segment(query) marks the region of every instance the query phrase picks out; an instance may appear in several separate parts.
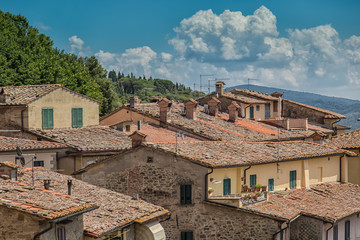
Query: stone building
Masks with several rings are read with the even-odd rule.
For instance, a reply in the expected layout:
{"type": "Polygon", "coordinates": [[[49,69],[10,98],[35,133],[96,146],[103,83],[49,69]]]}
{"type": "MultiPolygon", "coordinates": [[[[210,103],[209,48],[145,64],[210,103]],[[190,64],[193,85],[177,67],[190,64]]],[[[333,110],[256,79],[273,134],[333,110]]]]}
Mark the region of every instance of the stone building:
{"type": "MultiPolygon", "coordinates": [[[[117,239],[126,240],[165,240],[165,233],[161,223],[167,220],[169,213],[166,209],[141,200],[137,197],[132,197],[89,184],[73,178],[69,176],[43,169],[37,168],[34,173],[35,185],[38,189],[46,188],[59,194],[78,199],[95,204],[98,208],[83,215],[83,224],[84,240],[98,239],[103,240],[117,239]]],[[[22,173],[20,177],[23,183],[32,184],[32,174],[31,169],[23,169],[22,173]]]]}
{"type": "MultiPolygon", "coordinates": [[[[347,160],[346,154],[352,155],[352,153],[341,150],[307,142],[282,142],[274,143],[268,142],[254,143],[213,141],[197,142],[145,144],[137,146],[116,156],[99,161],[73,173],[78,177],[87,182],[132,196],[139,194],[140,198],[169,209],[172,214],[170,220],[163,224],[168,239],[181,239],[182,235],[189,234],[196,239],[272,239],[273,235],[280,231],[284,218],[249,210],[246,206],[257,201],[264,201],[269,197],[267,192],[260,193],[256,201],[245,200],[246,195],[255,195],[255,193],[242,193],[242,185],[253,181],[257,178],[257,183],[267,184],[269,179],[274,179],[271,191],[285,190],[292,188],[308,187],[315,184],[334,181],[346,181],[347,177],[345,170],[341,175],[339,165],[341,160],[344,166],[347,160]],[[321,180],[318,176],[319,167],[324,168],[321,180]],[[289,179],[289,171],[295,172],[295,179],[289,179]]],[[[143,134],[136,132],[131,136],[139,145],[139,139],[144,138],[143,134]]]]}
{"type": "Polygon", "coordinates": [[[0,132],[2,135],[9,134],[12,136],[21,134],[21,131],[32,129],[47,129],[70,128],[75,128],[89,126],[98,125],[99,107],[99,103],[95,100],[65,88],[58,84],[50,84],[46,85],[12,86],[0,88],[0,132]]]}
{"type": "Polygon", "coordinates": [[[9,239],[26,240],[30,239],[47,240],[62,240],[66,239],[83,240],[83,214],[98,208],[95,205],[87,203],[76,198],[61,194],[55,192],[33,187],[27,184],[5,180],[0,177],[0,239],[8,240],[9,239]]]}

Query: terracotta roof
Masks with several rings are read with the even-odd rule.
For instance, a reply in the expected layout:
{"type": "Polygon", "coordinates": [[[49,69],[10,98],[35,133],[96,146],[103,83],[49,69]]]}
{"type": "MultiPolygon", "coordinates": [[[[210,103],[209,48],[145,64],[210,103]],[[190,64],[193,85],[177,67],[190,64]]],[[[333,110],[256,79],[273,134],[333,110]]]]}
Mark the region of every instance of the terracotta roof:
{"type": "Polygon", "coordinates": [[[324,118],[337,119],[344,119],[347,117],[341,114],[337,113],[327,110],[319,108],[305,104],[289,100],[285,99],[282,100],[284,101],[301,106],[307,108],[320,112],[325,114],[324,118]]]}
{"type": "Polygon", "coordinates": [[[258,98],[266,100],[276,101],[279,99],[275,97],[268,94],[266,94],[252,90],[246,89],[238,89],[236,88],[230,91],[230,92],[237,95],[239,94],[243,95],[247,95],[258,98]]]}
{"type": "Polygon", "coordinates": [[[3,151],[16,151],[16,148],[19,147],[23,150],[36,150],[57,149],[63,149],[68,147],[64,144],[55,142],[43,141],[39,141],[26,139],[14,138],[2,136],[0,136],[0,152],[3,151]]]}
{"type": "Polygon", "coordinates": [[[95,205],[82,201],[77,198],[71,197],[67,195],[58,193],[51,191],[33,187],[23,183],[15,182],[8,180],[4,180],[0,178],[0,205],[23,212],[38,216],[45,219],[52,220],[72,214],[78,213],[93,209],[95,205]]]}
{"type": "MultiPolygon", "coordinates": [[[[43,180],[50,180],[50,190],[52,190],[63,194],[67,194],[67,180],[72,179],[72,197],[77,198],[96,204],[99,208],[93,211],[84,214],[84,226],[85,234],[92,236],[100,236],[120,227],[124,226],[129,223],[135,222],[139,222],[139,223],[157,218],[168,214],[168,211],[163,208],[146,202],[142,200],[135,200],[131,197],[126,195],[89,184],[66,175],[61,174],[44,169],[35,171],[35,185],[41,189],[43,185],[43,180]]],[[[22,177],[24,182],[29,183],[31,182],[31,171],[26,171],[22,177]]]]}
{"type": "Polygon", "coordinates": [[[132,147],[131,146],[131,141],[125,133],[103,126],[89,126],[91,127],[75,128],[63,129],[41,130],[29,130],[29,132],[42,137],[65,144],[79,151],[117,151],[132,147]]]}
{"type": "Polygon", "coordinates": [[[19,166],[14,163],[9,161],[4,161],[6,162],[0,162],[0,166],[5,166],[15,169],[19,168],[19,166]]]}
{"type": "Polygon", "coordinates": [[[272,142],[235,142],[213,141],[202,141],[204,142],[180,143],[176,144],[172,143],[153,144],[147,143],[148,146],[182,156],[191,160],[201,165],[208,167],[221,167],[244,166],[294,160],[305,159],[327,156],[345,154],[349,156],[357,156],[353,152],[310,142],[302,141],[272,142]]]}
{"type": "Polygon", "coordinates": [[[99,102],[93,99],[86,96],[70,90],[66,88],[61,86],[61,84],[48,84],[44,85],[30,85],[16,86],[12,86],[2,87],[3,94],[8,94],[10,99],[9,98],[9,102],[3,103],[0,102],[0,106],[3,105],[26,105],[39,98],[53,91],[53,90],[61,88],[67,91],[81,96],[95,102],[99,103],[99,102]]]}
{"type": "Polygon", "coordinates": [[[290,219],[292,219],[301,214],[311,216],[322,219],[325,221],[332,222],[338,221],[355,213],[360,213],[360,186],[349,183],[326,183],[312,186],[310,189],[303,188],[299,189],[289,190],[281,194],[275,193],[269,193],[269,201],[260,202],[244,207],[247,209],[253,210],[290,219]]]}
{"type": "Polygon", "coordinates": [[[329,145],[340,148],[348,148],[346,149],[360,148],[360,129],[358,129],[338,135],[333,137],[328,143],[329,145]]]}

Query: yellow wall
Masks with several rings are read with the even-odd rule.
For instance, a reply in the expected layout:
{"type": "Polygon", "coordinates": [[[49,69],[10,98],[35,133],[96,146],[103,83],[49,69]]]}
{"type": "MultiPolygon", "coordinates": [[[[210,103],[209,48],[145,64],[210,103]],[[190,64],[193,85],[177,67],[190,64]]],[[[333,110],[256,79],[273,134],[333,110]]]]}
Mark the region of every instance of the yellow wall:
{"type": "Polygon", "coordinates": [[[161,123],[159,121],[149,117],[145,116],[142,114],[126,109],[121,109],[115,113],[105,118],[100,121],[100,125],[108,126],[112,126],[119,123],[126,121],[130,121],[136,124],[140,119],[143,123],[149,122],[157,124],[161,123]]]}
{"type": "MultiPolygon", "coordinates": [[[[274,180],[274,191],[290,189],[290,171],[296,170],[297,181],[296,186],[297,188],[306,187],[325,182],[334,182],[339,181],[340,161],[340,156],[333,156],[331,157],[325,157],[303,160],[273,163],[258,165],[254,165],[246,171],[246,184],[250,186],[250,175],[256,174],[257,184],[268,185],[268,179],[273,178],[274,180]]],[[[244,184],[241,177],[244,177],[244,170],[248,167],[236,167],[232,168],[228,168],[214,169],[213,173],[208,176],[209,187],[214,189],[213,195],[223,195],[223,179],[230,178],[231,180],[231,194],[241,193],[241,185],[244,184]],[[221,181],[221,183],[215,184],[217,183],[210,182],[210,177],[217,181],[221,181]]],[[[343,157],[343,166],[347,166],[347,157],[343,157]]],[[[343,179],[347,179],[347,174],[345,170],[343,170],[343,179]]]]}
{"type": "MultiPolygon", "coordinates": [[[[250,105],[254,107],[254,116],[255,120],[264,120],[265,118],[265,104],[252,104],[250,105]],[[256,106],[258,106],[260,107],[259,111],[256,110],[256,106]]],[[[250,118],[250,108],[248,104],[244,104],[242,105],[243,113],[243,117],[245,113],[245,110],[246,112],[246,118],[250,118]],[[245,109],[246,107],[246,110],[245,109]]],[[[270,103],[270,118],[275,118],[276,116],[274,115],[273,108],[273,103],[274,102],[270,101],[266,103],[270,103]]]]}
{"type": "MultiPolygon", "coordinates": [[[[358,156],[356,157],[349,157],[348,160],[348,165],[349,173],[348,171],[349,177],[348,181],[355,184],[359,184],[360,186],[360,157],[358,156]]],[[[356,152],[354,153],[359,154],[359,150],[357,149],[353,149],[350,151],[356,152]]]]}
{"type": "Polygon", "coordinates": [[[83,108],[83,127],[87,126],[98,125],[99,121],[99,104],[79,95],[70,92],[61,88],[59,88],[33,102],[28,105],[28,124],[30,129],[42,129],[42,108],[53,108],[54,114],[54,128],[72,128],[72,108],[83,108]]]}

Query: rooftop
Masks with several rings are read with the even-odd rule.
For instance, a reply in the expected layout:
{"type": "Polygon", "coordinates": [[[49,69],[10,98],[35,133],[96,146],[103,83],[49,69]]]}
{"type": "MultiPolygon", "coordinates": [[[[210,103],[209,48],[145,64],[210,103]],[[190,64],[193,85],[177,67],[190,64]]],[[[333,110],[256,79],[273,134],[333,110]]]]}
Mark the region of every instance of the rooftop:
{"type": "Polygon", "coordinates": [[[16,105],[26,105],[51,92],[56,89],[62,88],[62,89],[89,99],[89,100],[97,102],[96,100],[90,98],[70,90],[61,86],[61,84],[47,84],[43,85],[30,85],[16,86],[12,86],[2,87],[0,90],[0,96],[3,95],[3,96],[7,95],[9,99],[7,100],[9,101],[4,101],[0,102],[0,106],[2,105],[4,106],[9,105],[7,106],[16,105]]]}
{"type": "Polygon", "coordinates": [[[55,220],[58,218],[71,214],[78,213],[93,209],[95,205],[82,201],[76,198],[39,188],[35,188],[26,184],[2,179],[0,177],[0,206],[3,206],[50,220],[55,220]]]}
{"type": "MultiPolygon", "coordinates": [[[[260,99],[252,98],[254,97],[249,97],[242,95],[235,94],[231,92],[224,92],[222,95],[222,97],[225,97],[231,100],[242,102],[248,104],[262,104],[267,102],[265,101],[260,99]]],[[[207,95],[198,99],[198,100],[205,99],[217,96],[215,92],[207,95]]]]}
{"type": "Polygon", "coordinates": [[[41,137],[61,143],[63,143],[79,151],[119,151],[131,147],[131,141],[125,133],[103,126],[91,126],[89,127],[78,128],[60,129],[38,130],[29,130],[29,132],[41,137]]]}
{"type": "Polygon", "coordinates": [[[0,152],[3,151],[16,151],[16,148],[19,147],[23,150],[38,150],[57,149],[63,149],[68,147],[64,144],[55,142],[44,141],[40,141],[24,139],[1,136],[0,137],[0,152]]]}
{"type": "Polygon", "coordinates": [[[258,98],[259,99],[275,101],[279,100],[278,99],[278,98],[273,96],[252,90],[248,89],[238,89],[236,88],[230,91],[230,92],[236,95],[247,95],[258,98]]]}
{"type": "MultiPolygon", "coordinates": [[[[61,174],[47,170],[41,169],[37,169],[35,172],[35,186],[39,188],[43,188],[43,180],[50,180],[50,190],[52,190],[63,194],[67,194],[67,180],[72,179],[72,197],[81,199],[95,204],[100,207],[93,211],[84,214],[84,230],[87,235],[96,236],[100,236],[120,227],[124,226],[129,223],[135,222],[142,223],[168,214],[168,211],[163,208],[146,202],[142,200],[135,200],[129,196],[89,184],[66,175],[61,174]]],[[[31,183],[31,171],[25,171],[22,178],[25,183],[31,183]]]]}
{"type": "Polygon", "coordinates": [[[356,156],[355,153],[336,148],[314,143],[303,141],[271,142],[236,142],[214,141],[203,141],[205,142],[181,143],[176,144],[170,143],[155,144],[147,143],[148,146],[182,156],[189,159],[194,162],[207,167],[222,167],[243,166],[295,160],[345,154],[351,156],[356,156]]]}
{"type": "Polygon", "coordinates": [[[329,222],[333,222],[338,221],[347,216],[360,212],[360,186],[349,183],[325,183],[312,186],[310,189],[303,188],[299,189],[289,190],[281,193],[269,193],[269,201],[261,202],[246,206],[246,209],[258,211],[267,214],[274,215],[280,217],[284,217],[288,219],[293,219],[300,214],[307,215],[322,219],[329,222]]]}
{"type": "Polygon", "coordinates": [[[329,145],[340,148],[352,149],[356,148],[360,148],[360,129],[358,129],[338,135],[333,137],[328,143],[329,145]]]}

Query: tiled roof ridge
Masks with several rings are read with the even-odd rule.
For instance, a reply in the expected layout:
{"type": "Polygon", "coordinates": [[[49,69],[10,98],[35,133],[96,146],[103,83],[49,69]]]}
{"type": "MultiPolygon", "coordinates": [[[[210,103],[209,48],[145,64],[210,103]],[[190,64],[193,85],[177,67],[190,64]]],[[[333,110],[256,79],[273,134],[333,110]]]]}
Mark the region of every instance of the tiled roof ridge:
{"type": "Polygon", "coordinates": [[[243,138],[244,138],[246,137],[242,135],[231,131],[221,127],[217,126],[216,125],[203,120],[197,118],[196,121],[198,121],[202,123],[207,124],[221,130],[234,135],[239,136],[243,138]]]}
{"type": "MultiPolygon", "coordinates": [[[[66,144],[58,142],[50,141],[39,141],[31,139],[19,138],[10,137],[4,136],[0,136],[0,142],[1,140],[1,139],[10,140],[14,140],[14,141],[18,140],[21,141],[34,143],[38,143],[43,145],[51,143],[52,144],[57,145],[59,146],[53,146],[50,148],[65,148],[66,146],[66,144]]],[[[42,148],[21,148],[24,150],[32,150],[47,149],[47,147],[45,146],[42,148]]],[[[8,143],[7,142],[8,146],[11,146],[15,144],[8,143]]]]}
{"type": "Polygon", "coordinates": [[[270,99],[266,99],[268,100],[271,99],[276,100],[279,98],[274,97],[269,94],[260,92],[254,90],[248,89],[244,89],[234,88],[233,90],[238,92],[242,92],[243,93],[248,94],[255,97],[262,98],[266,97],[270,99]]]}
{"type": "Polygon", "coordinates": [[[338,118],[342,118],[343,119],[347,117],[343,115],[332,111],[320,108],[306,104],[286,99],[281,99],[284,101],[285,101],[298,105],[310,108],[319,112],[322,112],[323,113],[332,115],[338,118]]]}

